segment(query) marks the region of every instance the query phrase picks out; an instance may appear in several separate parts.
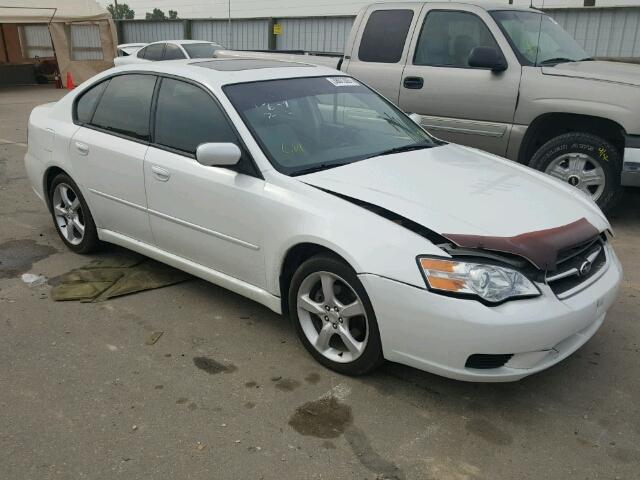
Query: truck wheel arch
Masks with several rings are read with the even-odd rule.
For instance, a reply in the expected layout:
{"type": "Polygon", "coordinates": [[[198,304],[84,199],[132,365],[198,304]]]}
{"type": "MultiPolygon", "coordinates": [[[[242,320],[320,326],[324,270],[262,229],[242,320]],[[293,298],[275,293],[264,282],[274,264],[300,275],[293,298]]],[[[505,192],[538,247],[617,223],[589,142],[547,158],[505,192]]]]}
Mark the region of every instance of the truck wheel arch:
{"type": "Polygon", "coordinates": [[[577,132],[594,134],[605,139],[615,146],[622,156],[624,145],[624,138],[626,133],[623,127],[615,121],[602,117],[559,112],[553,112],[540,115],[532,121],[527,129],[519,150],[518,162],[523,164],[528,165],[536,151],[544,144],[553,138],[563,134],[577,132]]]}

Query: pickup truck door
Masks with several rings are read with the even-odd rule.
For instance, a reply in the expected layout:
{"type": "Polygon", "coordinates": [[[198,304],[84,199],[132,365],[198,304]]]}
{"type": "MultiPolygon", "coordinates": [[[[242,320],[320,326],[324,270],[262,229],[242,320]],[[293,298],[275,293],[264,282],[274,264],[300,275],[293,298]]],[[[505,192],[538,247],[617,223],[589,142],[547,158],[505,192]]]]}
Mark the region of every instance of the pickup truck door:
{"type": "Polygon", "coordinates": [[[436,136],[445,140],[479,148],[504,157],[506,153],[516,107],[521,73],[521,66],[499,28],[485,10],[474,6],[446,6],[425,4],[420,15],[419,22],[411,41],[399,94],[399,105],[404,111],[420,114],[422,125],[436,136]],[[507,61],[507,69],[501,72],[469,67],[467,61],[472,49],[479,46],[493,47],[499,50],[507,61]]]}
{"type": "Polygon", "coordinates": [[[354,29],[358,29],[350,42],[352,50],[346,54],[342,69],[350,75],[359,79],[397,105],[403,67],[406,62],[410,36],[415,29],[421,8],[421,5],[397,3],[397,4],[373,5],[366,10],[362,24],[354,24],[354,29]]]}

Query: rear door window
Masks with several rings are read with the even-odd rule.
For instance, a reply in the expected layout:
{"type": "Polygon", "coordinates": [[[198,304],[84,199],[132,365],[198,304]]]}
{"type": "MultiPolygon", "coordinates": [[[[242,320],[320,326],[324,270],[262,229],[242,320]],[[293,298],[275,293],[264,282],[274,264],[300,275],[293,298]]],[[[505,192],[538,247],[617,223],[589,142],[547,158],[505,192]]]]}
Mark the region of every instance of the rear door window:
{"type": "Polygon", "coordinates": [[[221,108],[208,93],[201,88],[190,83],[163,77],[158,96],[155,117],[154,143],[194,155],[199,144],[211,142],[224,142],[239,143],[221,108]]]}
{"type": "Polygon", "coordinates": [[[414,14],[413,10],[394,9],[392,10],[378,10],[371,13],[362,35],[358,55],[359,60],[366,62],[389,63],[396,63],[400,61],[409,30],[414,14]]]}
{"type": "Polygon", "coordinates": [[[131,137],[138,140],[149,140],[150,107],[156,79],[153,75],[132,74],[113,77],[106,88],[95,111],[91,124],[107,131],[131,137]]]}
{"type": "Polygon", "coordinates": [[[176,45],[171,43],[167,43],[164,54],[164,60],[169,60],[182,59],[186,58],[180,47],[176,45]]]}
{"type": "Polygon", "coordinates": [[[91,88],[81,96],[76,105],[76,119],[78,123],[83,124],[90,122],[96,107],[96,106],[109,82],[109,79],[91,88]]]}
{"type": "Polygon", "coordinates": [[[158,43],[147,46],[145,49],[144,57],[146,60],[157,61],[162,60],[163,56],[163,53],[165,45],[164,43],[158,43]]]}

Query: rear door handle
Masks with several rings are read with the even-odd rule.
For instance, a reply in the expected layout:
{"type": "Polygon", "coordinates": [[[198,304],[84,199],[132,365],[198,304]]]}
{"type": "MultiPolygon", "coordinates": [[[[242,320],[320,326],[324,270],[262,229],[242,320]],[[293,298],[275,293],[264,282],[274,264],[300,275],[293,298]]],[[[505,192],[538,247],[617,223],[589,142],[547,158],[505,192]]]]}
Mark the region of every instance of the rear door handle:
{"type": "Polygon", "coordinates": [[[157,166],[153,165],[155,166],[151,166],[151,170],[154,175],[159,181],[163,181],[164,182],[168,181],[171,175],[169,171],[161,167],[157,166]]]}
{"type": "Polygon", "coordinates": [[[424,86],[424,81],[422,77],[417,77],[409,76],[404,78],[403,82],[403,86],[408,89],[420,89],[424,86]]]}
{"type": "Polygon", "coordinates": [[[89,152],[89,146],[81,142],[76,141],[74,144],[76,149],[80,155],[86,156],[89,152]]]}

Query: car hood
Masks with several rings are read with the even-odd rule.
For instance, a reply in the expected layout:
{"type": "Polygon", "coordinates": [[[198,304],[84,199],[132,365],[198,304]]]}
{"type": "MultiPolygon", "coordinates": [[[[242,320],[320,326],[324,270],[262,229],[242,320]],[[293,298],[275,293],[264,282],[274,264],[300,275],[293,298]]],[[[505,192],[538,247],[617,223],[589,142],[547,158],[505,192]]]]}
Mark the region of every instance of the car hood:
{"type": "MultiPolygon", "coordinates": [[[[514,239],[529,236],[534,233],[554,232],[569,225],[588,225],[587,230],[574,228],[577,238],[571,238],[571,232],[563,232],[562,245],[555,245],[560,249],[584,240],[580,235],[593,236],[609,227],[607,220],[594,203],[580,192],[548,176],[513,162],[471,148],[450,144],[444,146],[372,158],[351,164],[298,177],[303,182],[321,189],[383,208],[419,224],[462,246],[483,246],[488,238],[514,239]]],[[[511,249],[512,253],[523,254],[523,250],[511,249]]],[[[547,262],[540,258],[538,264],[547,262]]],[[[506,247],[494,250],[510,250],[506,247]]]]}
{"type": "Polygon", "coordinates": [[[619,62],[597,61],[585,61],[581,62],[574,62],[562,63],[555,66],[542,67],[542,73],[546,75],[563,76],[567,77],[588,79],[640,86],[640,65],[619,62]]]}

